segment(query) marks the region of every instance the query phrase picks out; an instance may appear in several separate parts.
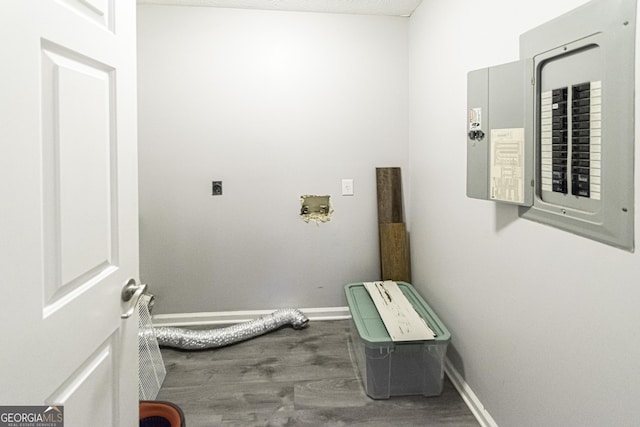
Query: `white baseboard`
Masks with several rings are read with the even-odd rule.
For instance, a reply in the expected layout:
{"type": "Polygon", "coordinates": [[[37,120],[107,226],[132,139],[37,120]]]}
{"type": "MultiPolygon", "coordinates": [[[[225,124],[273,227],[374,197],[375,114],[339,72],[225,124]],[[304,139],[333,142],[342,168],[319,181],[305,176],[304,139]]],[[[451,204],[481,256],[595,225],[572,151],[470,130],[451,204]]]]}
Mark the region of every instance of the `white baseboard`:
{"type": "MultiPolygon", "coordinates": [[[[182,313],[174,314],[158,314],[152,316],[152,322],[154,326],[162,327],[177,326],[220,325],[229,325],[249,321],[261,316],[273,313],[275,310],[259,310],[237,311],[213,312],[182,313]]],[[[310,321],[351,319],[349,307],[340,307],[304,308],[299,309],[308,317],[310,321]]]]}
{"type": "Polygon", "coordinates": [[[497,423],[496,423],[475,394],[460,374],[455,368],[448,358],[445,358],[444,369],[447,375],[475,417],[482,427],[498,427],[497,423]]]}

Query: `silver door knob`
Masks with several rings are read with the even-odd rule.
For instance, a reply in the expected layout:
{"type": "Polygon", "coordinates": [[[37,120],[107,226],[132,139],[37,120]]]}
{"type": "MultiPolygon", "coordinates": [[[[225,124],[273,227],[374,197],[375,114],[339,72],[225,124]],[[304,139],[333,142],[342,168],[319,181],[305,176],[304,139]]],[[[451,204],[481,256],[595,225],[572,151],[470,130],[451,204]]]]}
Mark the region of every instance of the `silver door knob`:
{"type": "Polygon", "coordinates": [[[147,284],[137,284],[134,278],[130,278],[124,286],[121,293],[121,298],[123,302],[129,302],[128,307],[126,311],[121,316],[122,319],[126,319],[130,317],[133,313],[137,306],[138,302],[140,298],[147,288],[147,284]]]}

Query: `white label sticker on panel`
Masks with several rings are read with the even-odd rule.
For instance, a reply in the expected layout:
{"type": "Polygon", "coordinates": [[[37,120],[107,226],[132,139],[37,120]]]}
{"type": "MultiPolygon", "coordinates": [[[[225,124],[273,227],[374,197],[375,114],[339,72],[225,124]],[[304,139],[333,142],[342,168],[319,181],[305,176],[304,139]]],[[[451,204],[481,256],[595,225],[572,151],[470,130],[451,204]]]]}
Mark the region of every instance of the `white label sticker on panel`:
{"type": "Polygon", "coordinates": [[[469,131],[481,130],[482,126],[482,117],[481,108],[470,108],[469,111],[469,131]]]}
{"type": "Polygon", "coordinates": [[[490,161],[490,199],[515,203],[524,203],[524,184],[525,176],[524,153],[524,128],[511,128],[509,129],[491,129],[491,136],[490,161]]]}

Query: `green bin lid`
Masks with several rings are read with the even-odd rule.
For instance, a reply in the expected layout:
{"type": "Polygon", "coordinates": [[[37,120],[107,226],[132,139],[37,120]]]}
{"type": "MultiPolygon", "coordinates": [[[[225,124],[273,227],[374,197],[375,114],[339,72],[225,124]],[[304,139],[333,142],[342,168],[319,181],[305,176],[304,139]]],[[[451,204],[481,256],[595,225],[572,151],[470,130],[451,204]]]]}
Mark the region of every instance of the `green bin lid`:
{"type": "MultiPolygon", "coordinates": [[[[373,343],[388,343],[393,341],[387,331],[375,305],[363,283],[352,283],[345,285],[345,291],[347,300],[351,314],[360,336],[363,340],[373,343]]],[[[434,340],[423,341],[425,342],[434,341],[450,341],[450,334],[437,316],[424,300],[415,290],[413,286],[405,282],[396,282],[399,288],[417,312],[426,322],[436,336],[434,340]]]]}

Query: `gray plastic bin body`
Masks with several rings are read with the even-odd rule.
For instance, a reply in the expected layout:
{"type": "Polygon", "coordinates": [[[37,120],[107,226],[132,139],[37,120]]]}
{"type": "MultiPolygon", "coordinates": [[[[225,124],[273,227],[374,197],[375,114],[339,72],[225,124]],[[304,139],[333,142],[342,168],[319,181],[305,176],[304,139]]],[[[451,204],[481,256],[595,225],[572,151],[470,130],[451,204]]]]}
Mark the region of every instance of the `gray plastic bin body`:
{"type": "Polygon", "coordinates": [[[411,395],[438,396],[442,393],[444,370],[443,366],[447,347],[450,341],[450,334],[437,316],[410,284],[403,282],[396,282],[405,296],[437,336],[433,340],[423,341],[393,342],[388,334],[374,303],[362,282],[345,285],[345,292],[352,317],[351,328],[351,336],[356,356],[356,361],[362,379],[366,394],[375,399],[385,399],[392,396],[411,395]]]}

